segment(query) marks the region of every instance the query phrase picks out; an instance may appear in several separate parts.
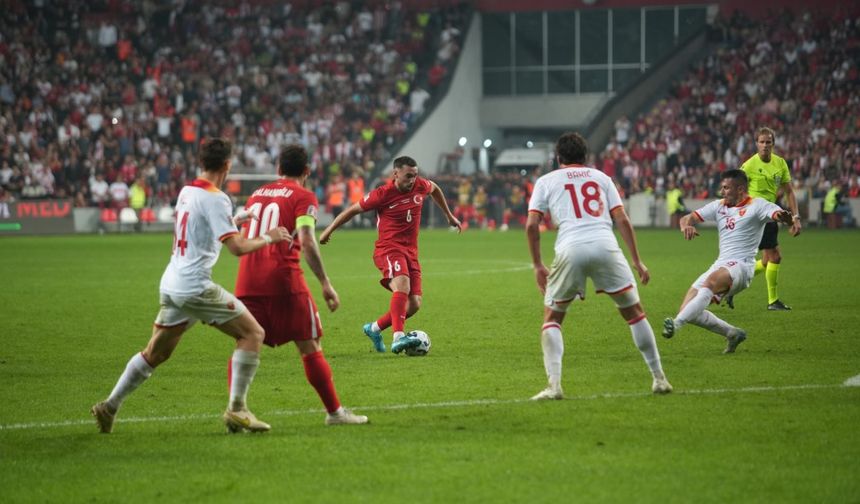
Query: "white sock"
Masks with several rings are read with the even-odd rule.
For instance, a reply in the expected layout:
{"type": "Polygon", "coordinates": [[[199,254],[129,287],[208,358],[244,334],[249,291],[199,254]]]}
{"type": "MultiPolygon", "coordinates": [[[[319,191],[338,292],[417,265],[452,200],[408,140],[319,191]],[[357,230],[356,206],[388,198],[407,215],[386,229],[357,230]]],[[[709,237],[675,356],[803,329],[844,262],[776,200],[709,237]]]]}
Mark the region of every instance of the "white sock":
{"type": "Polygon", "coordinates": [[[545,369],[550,387],[555,389],[560,388],[562,367],[562,360],[564,352],[564,344],[561,330],[559,325],[555,323],[547,323],[543,325],[541,335],[541,341],[543,352],[545,369]]]}
{"type": "Polygon", "coordinates": [[[633,340],[643,357],[653,376],[657,378],[665,378],[662,370],[661,361],[653,330],[648,322],[647,318],[643,318],[638,321],[629,325],[632,335],[633,340]]]}
{"type": "Polygon", "coordinates": [[[231,362],[232,375],[230,389],[229,409],[232,411],[239,411],[246,408],[246,399],[248,390],[254,377],[260,361],[258,352],[253,352],[238,349],[234,351],[231,362]]]}
{"type": "Polygon", "coordinates": [[[736,328],[718,317],[708,310],[704,310],[696,319],[690,321],[690,323],[709,330],[723,336],[727,336],[731,330],[736,329],[736,328]]]}
{"type": "Polygon", "coordinates": [[[697,293],[678,314],[674,321],[676,330],[686,323],[698,318],[701,313],[708,307],[713,297],[713,293],[710,289],[702,287],[698,289],[697,293]]]}
{"type": "Polygon", "coordinates": [[[405,334],[403,331],[393,332],[393,337],[392,341],[396,341],[404,336],[405,334]]]}
{"type": "Polygon", "coordinates": [[[141,353],[136,353],[128,362],[126,367],[107,400],[106,403],[114,412],[118,410],[125,398],[151,376],[154,368],[149,365],[143,357],[141,353]]]}
{"type": "Polygon", "coordinates": [[[380,332],[380,328],[377,322],[375,321],[374,321],[371,326],[371,331],[376,332],[380,332]]]}

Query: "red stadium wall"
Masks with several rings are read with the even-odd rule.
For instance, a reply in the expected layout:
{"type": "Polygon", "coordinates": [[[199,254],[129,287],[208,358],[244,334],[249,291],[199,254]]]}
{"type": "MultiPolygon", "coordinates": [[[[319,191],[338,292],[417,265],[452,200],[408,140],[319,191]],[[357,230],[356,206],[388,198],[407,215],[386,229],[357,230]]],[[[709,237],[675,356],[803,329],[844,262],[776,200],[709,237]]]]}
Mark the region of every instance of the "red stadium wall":
{"type": "MultiPolygon", "coordinates": [[[[632,7],[718,4],[722,13],[730,13],[735,10],[739,10],[753,16],[762,15],[772,11],[787,8],[794,10],[802,10],[811,8],[809,0],[760,0],[752,3],[747,0],[718,0],[714,1],[678,0],[602,0],[586,1],[580,0],[476,0],[475,5],[478,10],[491,12],[561,10],[596,8],[619,8],[632,7]]],[[[815,11],[857,11],[856,1],[848,0],[817,0],[814,4],[815,11]]]]}

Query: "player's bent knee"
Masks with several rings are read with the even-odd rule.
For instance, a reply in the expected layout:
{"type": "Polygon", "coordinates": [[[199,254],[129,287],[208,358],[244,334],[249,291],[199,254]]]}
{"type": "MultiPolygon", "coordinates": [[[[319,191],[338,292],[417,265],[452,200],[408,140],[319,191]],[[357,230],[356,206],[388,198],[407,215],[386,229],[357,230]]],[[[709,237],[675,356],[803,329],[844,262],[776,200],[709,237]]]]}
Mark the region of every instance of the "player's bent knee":
{"type": "Polygon", "coordinates": [[[263,328],[259,324],[255,324],[255,327],[247,332],[249,341],[257,345],[262,345],[265,338],[265,332],[263,328]]]}
{"type": "Polygon", "coordinates": [[[612,295],[613,300],[619,310],[623,310],[639,304],[638,288],[634,287],[617,294],[612,295]]]}
{"type": "Polygon", "coordinates": [[[644,314],[644,311],[640,303],[637,303],[633,305],[625,308],[619,308],[619,312],[625,321],[631,324],[641,320],[644,314]]]}

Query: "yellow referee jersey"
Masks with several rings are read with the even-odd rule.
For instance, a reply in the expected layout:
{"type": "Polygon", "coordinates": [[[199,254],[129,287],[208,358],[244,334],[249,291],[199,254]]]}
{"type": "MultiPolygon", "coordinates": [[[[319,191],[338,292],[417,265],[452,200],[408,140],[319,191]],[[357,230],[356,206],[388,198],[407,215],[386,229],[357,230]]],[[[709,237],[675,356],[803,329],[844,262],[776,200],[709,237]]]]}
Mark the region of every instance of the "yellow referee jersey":
{"type": "Polygon", "coordinates": [[[746,174],[749,182],[748,191],[751,196],[755,197],[759,197],[771,202],[775,203],[778,189],[783,184],[791,181],[790,173],[786,161],[782,158],[772,153],[770,162],[764,162],[757,153],[743,163],[741,168],[746,174]]]}

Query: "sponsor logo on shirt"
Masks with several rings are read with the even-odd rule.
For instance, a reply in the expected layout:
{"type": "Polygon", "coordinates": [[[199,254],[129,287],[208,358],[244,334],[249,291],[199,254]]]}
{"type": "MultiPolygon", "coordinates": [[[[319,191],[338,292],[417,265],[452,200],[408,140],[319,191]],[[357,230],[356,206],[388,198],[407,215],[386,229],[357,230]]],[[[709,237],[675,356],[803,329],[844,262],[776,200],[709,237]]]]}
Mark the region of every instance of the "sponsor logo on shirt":
{"type": "MultiPolygon", "coordinates": [[[[394,208],[402,204],[409,203],[410,202],[410,198],[406,198],[399,201],[388,206],[389,210],[390,209],[394,208]]],[[[416,196],[419,197],[420,199],[420,196],[416,196]]]]}

